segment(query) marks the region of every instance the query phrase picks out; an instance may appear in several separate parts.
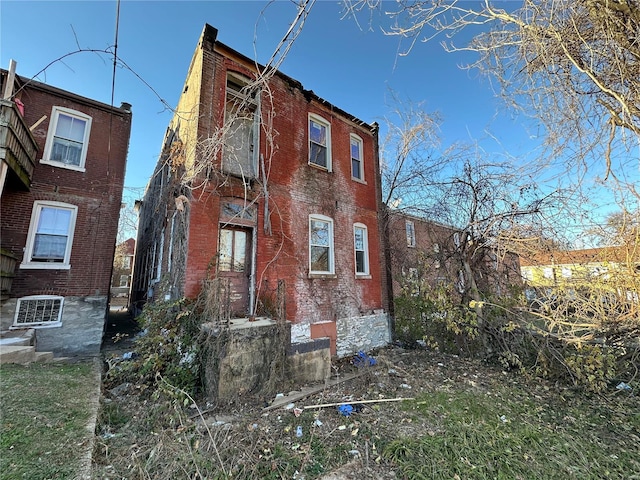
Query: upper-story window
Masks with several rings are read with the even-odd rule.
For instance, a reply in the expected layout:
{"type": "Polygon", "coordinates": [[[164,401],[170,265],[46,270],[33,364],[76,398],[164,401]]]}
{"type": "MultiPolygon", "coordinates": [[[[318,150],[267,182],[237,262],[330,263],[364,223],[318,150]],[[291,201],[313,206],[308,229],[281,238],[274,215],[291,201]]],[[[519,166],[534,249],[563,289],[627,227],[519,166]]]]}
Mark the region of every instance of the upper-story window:
{"type": "Polygon", "coordinates": [[[354,239],[355,261],[355,269],[356,275],[369,275],[368,235],[367,228],[364,224],[356,223],[354,226],[354,239]]]}
{"type": "Polygon", "coordinates": [[[414,247],[416,246],[416,242],[415,229],[414,222],[409,220],[406,220],[405,224],[407,244],[408,247],[414,247]]]}
{"type": "Polygon", "coordinates": [[[85,171],[85,165],[92,119],[91,117],[83,113],[63,107],[54,106],[52,110],[51,119],[45,145],[44,154],[41,162],[57,166],[81,171],[85,171]]]}
{"type": "Polygon", "coordinates": [[[259,118],[258,111],[259,102],[257,90],[249,85],[251,80],[238,74],[229,72],[227,76],[224,133],[224,145],[222,159],[222,169],[227,173],[244,178],[255,178],[257,173],[259,142],[259,118]]]}
{"type": "Polygon", "coordinates": [[[320,117],[310,114],[309,117],[309,164],[324,168],[331,172],[331,141],[330,124],[320,117]]]}
{"type": "Polygon", "coordinates": [[[314,274],[334,274],[334,262],[333,219],[320,215],[312,215],[309,219],[309,239],[310,273],[314,274]]]}
{"type": "Polygon", "coordinates": [[[24,258],[20,268],[54,269],[70,269],[70,257],[77,213],[77,206],[59,202],[38,201],[34,202],[24,258]]]}
{"type": "Polygon", "coordinates": [[[357,180],[364,181],[363,158],[363,143],[361,138],[357,136],[352,134],[350,137],[351,167],[351,172],[352,178],[357,180]]]}

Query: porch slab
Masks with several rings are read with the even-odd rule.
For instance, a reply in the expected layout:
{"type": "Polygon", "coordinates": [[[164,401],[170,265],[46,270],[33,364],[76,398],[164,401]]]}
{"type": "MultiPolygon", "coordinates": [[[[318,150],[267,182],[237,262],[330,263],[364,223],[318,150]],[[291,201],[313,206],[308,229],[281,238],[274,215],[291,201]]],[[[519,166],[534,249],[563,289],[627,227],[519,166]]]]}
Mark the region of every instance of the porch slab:
{"type": "Polygon", "coordinates": [[[23,329],[9,330],[0,332],[0,346],[31,346],[35,344],[35,329],[30,328],[28,329],[23,329]]]}

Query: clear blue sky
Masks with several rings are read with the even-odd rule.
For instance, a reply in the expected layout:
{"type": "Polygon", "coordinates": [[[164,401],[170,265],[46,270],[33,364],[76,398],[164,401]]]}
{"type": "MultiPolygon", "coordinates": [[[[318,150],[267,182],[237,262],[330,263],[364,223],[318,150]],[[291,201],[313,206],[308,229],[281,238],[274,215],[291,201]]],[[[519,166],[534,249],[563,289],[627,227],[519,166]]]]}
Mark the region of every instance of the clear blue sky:
{"type": "MultiPolygon", "coordinates": [[[[424,102],[428,111],[440,111],[444,118],[442,137],[445,145],[458,141],[480,140],[485,150],[499,152],[505,147],[516,155],[526,150],[531,141],[524,129],[507,115],[485,81],[481,81],[476,74],[457,68],[465,57],[444,52],[437,42],[417,44],[409,56],[398,56],[399,39],[381,34],[378,26],[368,29],[367,14],[361,16],[361,30],[353,19],[343,18],[343,7],[339,2],[317,0],[300,36],[281,67],[282,71],[328,101],[367,122],[380,122],[390,112],[389,89],[414,102],[424,102]],[[490,139],[487,130],[498,140],[490,139]]],[[[117,54],[170,105],[176,105],[191,57],[205,22],[219,29],[219,41],[265,64],[296,13],[293,3],[287,0],[272,2],[243,1],[152,1],[121,0],[117,54]]],[[[105,49],[114,44],[116,21],[116,1],[56,1],[0,0],[0,67],[7,69],[11,58],[17,62],[17,74],[31,78],[53,60],[79,48],[105,49]]],[[[114,100],[116,106],[125,101],[133,105],[133,124],[125,183],[125,197],[140,197],[157,160],[163,137],[171,116],[153,92],[130,71],[118,67],[114,100]]],[[[107,103],[111,103],[112,61],[106,54],[79,53],[54,64],[37,76],[37,80],[107,103]]],[[[378,13],[375,24],[382,19],[378,13]]]]}

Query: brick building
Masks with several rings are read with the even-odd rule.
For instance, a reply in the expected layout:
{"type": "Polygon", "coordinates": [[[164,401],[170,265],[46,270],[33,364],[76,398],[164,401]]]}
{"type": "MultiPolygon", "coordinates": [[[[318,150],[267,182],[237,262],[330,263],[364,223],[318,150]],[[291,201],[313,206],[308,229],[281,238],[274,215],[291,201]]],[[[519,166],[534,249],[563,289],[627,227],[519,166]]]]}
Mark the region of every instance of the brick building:
{"type": "Polygon", "coordinates": [[[1,330],[33,328],[36,334],[36,351],[52,351],[57,355],[91,354],[99,352],[108,304],[111,275],[132,116],[129,103],[117,108],[38,82],[15,75],[15,83],[8,80],[13,74],[2,69],[2,91],[7,92],[3,101],[0,130],[2,159],[1,230],[3,293],[1,330]]]}
{"type": "Polygon", "coordinates": [[[521,286],[520,265],[518,256],[509,252],[500,252],[486,246],[469,245],[464,232],[452,227],[397,211],[389,210],[386,229],[389,249],[390,298],[394,298],[403,293],[415,294],[425,289],[431,289],[442,286],[461,298],[468,292],[471,284],[469,275],[464,266],[465,261],[474,273],[474,281],[482,295],[510,295],[512,286],[521,286]]]}
{"type": "Polygon", "coordinates": [[[118,307],[123,308],[128,306],[129,291],[131,284],[134,263],[135,247],[135,239],[129,238],[116,246],[114,258],[111,286],[111,296],[110,307],[118,307]]]}
{"type": "Polygon", "coordinates": [[[334,106],[282,73],[261,65],[217,41],[217,30],[206,24],[194,54],[174,118],[168,127],[162,154],[141,204],[138,242],[132,294],[136,306],[150,299],[173,299],[198,296],[204,285],[223,285],[231,317],[261,316],[282,317],[292,323],[292,342],[302,342],[321,337],[330,337],[332,353],[341,356],[387,343],[389,336],[383,252],[379,215],[381,199],[378,157],[378,125],[368,124],[334,106]]]}

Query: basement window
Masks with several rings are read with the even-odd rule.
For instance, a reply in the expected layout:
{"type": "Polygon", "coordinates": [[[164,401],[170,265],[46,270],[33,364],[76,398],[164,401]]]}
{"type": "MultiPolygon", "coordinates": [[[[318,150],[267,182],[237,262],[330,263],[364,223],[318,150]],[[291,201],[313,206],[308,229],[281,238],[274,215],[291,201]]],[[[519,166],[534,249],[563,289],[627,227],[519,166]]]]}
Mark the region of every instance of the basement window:
{"type": "Polygon", "coordinates": [[[50,296],[42,295],[40,296],[30,296],[19,298],[17,302],[16,312],[12,328],[20,328],[26,326],[32,327],[34,326],[49,327],[60,326],[64,297],[58,296],[50,296]]]}

